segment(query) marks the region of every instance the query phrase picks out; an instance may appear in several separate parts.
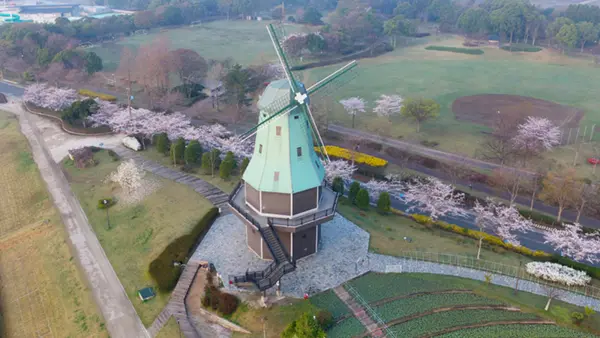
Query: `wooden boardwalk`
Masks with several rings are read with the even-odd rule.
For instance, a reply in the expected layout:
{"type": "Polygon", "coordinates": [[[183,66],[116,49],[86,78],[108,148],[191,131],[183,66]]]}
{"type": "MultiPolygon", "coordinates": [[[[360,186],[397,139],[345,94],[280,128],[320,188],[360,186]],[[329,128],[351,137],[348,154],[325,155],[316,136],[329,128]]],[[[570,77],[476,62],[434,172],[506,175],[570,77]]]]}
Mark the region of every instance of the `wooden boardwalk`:
{"type": "Polygon", "coordinates": [[[176,182],[187,185],[206,198],[214,205],[221,209],[221,214],[226,214],[230,212],[227,203],[229,196],[218,188],[207,182],[193,175],[182,172],[182,171],[167,167],[156,162],[145,158],[139,153],[124,147],[120,147],[113,149],[113,150],[124,159],[132,159],[146,170],[161,177],[176,181],[176,182]]]}
{"type": "Polygon", "coordinates": [[[181,331],[186,338],[200,338],[200,334],[196,330],[190,320],[185,302],[190,287],[198,271],[200,264],[196,261],[190,260],[186,265],[182,274],[174,290],[168,303],[152,324],[148,330],[151,337],[155,337],[162,328],[167,322],[172,315],[175,318],[179,326],[181,331]]]}

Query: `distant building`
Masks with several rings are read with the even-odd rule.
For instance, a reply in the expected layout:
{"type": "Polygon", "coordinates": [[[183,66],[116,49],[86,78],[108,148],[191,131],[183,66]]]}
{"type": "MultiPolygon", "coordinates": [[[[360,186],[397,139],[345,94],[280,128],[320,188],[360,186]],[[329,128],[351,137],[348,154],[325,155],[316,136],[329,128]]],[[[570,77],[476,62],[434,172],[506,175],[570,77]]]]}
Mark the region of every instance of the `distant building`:
{"type": "Polygon", "coordinates": [[[59,17],[76,17],[81,15],[81,6],[77,4],[63,4],[57,5],[42,4],[38,5],[20,5],[16,6],[21,19],[26,20],[32,20],[35,22],[47,23],[54,22],[59,17]]]}

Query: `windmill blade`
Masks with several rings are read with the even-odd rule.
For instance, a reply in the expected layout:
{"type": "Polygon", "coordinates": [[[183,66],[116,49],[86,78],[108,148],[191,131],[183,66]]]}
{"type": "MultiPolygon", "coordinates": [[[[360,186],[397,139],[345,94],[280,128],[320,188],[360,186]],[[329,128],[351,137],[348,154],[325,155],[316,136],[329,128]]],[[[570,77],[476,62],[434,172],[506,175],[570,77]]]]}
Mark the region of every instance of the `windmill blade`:
{"type": "Polygon", "coordinates": [[[282,47],[281,46],[279,39],[272,24],[269,24],[267,27],[268,32],[277,55],[285,73],[290,85],[291,90],[295,93],[300,92],[296,81],[290,69],[289,65],[282,47]]]}
{"type": "MultiPolygon", "coordinates": [[[[276,113],[272,114],[266,119],[240,136],[240,138],[244,141],[246,140],[253,135],[261,128],[265,126],[271,122],[275,119],[280,117],[289,112],[297,106],[295,103],[291,103],[277,111],[276,113]]],[[[265,108],[265,110],[267,109],[269,108],[265,108]]]]}
{"type": "Polygon", "coordinates": [[[282,110],[271,116],[256,126],[251,129],[240,136],[242,142],[244,142],[257,133],[261,128],[265,127],[272,122],[277,119],[285,115],[290,112],[295,108],[298,106],[294,104],[291,104],[287,107],[282,109],[282,110]]]}
{"type": "Polygon", "coordinates": [[[303,110],[309,118],[311,130],[317,141],[317,146],[321,149],[321,153],[325,156],[327,162],[331,161],[328,155],[323,141],[321,136],[319,132],[315,121],[309,106],[308,104],[305,104],[301,106],[303,110]]]}
{"type": "Polygon", "coordinates": [[[307,92],[309,96],[326,86],[330,83],[334,81],[343,75],[348,73],[357,67],[358,63],[355,59],[344,66],[328,76],[314,84],[307,89],[307,92]]]}

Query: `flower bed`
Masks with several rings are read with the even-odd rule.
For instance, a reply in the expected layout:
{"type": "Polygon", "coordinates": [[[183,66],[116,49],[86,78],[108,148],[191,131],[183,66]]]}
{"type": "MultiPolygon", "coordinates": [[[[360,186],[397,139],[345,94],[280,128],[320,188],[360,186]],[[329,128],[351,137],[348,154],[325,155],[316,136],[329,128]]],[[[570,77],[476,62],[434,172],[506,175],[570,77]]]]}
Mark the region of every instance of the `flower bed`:
{"type": "Polygon", "coordinates": [[[77,94],[84,96],[92,98],[97,98],[105,101],[114,102],[118,100],[115,96],[107,94],[96,92],[90,90],[84,89],[80,89],[77,94]]]}
{"type": "Polygon", "coordinates": [[[530,274],[542,279],[563,284],[570,286],[583,286],[591,282],[591,278],[583,271],[579,271],[559,264],[548,262],[531,262],[526,265],[526,271],[530,274]]]}
{"type": "MultiPolygon", "coordinates": [[[[336,146],[331,146],[327,145],[329,146],[325,146],[327,153],[330,157],[338,158],[347,160],[351,160],[354,158],[355,163],[369,165],[367,166],[382,168],[380,167],[385,167],[388,163],[386,160],[363,153],[359,152],[354,152],[350,150],[336,146]]],[[[320,148],[315,147],[315,151],[320,152],[320,148]]]]}

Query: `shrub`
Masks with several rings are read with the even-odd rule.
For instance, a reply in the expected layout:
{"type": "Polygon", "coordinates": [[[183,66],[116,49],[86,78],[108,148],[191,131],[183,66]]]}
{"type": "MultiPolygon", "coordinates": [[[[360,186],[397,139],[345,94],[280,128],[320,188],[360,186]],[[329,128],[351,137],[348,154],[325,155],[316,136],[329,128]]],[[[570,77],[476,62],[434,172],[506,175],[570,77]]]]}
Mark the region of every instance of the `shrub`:
{"type": "Polygon", "coordinates": [[[548,225],[553,225],[557,224],[556,218],[553,216],[526,209],[518,209],[519,212],[523,217],[528,218],[536,223],[538,223],[548,225]]]}
{"type": "Polygon", "coordinates": [[[107,199],[102,199],[98,200],[98,204],[97,205],[98,209],[107,209],[115,205],[116,203],[116,201],[112,198],[105,198],[107,199]],[[104,201],[108,201],[107,202],[105,205],[104,201]]]}
{"type": "Polygon", "coordinates": [[[596,279],[600,279],[600,267],[596,267],[590,266],[586,264],[577,262],[570,259],[566,257],[563,257],[559,255],[552,255],[549,260],[549,261],[570,267],[577,270],[585,271],[591,277],[596,279]]]}
{"type": "Polygon", "coordinates": [[[250,160],[247,157],[243,159],[240,166],[240,175],[243,175],[248,165],[250,160]]]}
{"type": "Polygon", "coordinates": [[[237,308],[239,304],[239,299],[235,296],[231,294],[222,292],[221,291],[219,295],[218,308],[219,312],[224,315],[231,315],[237,308]]]}
{"type": "Polygon", "coordinates": [[[412,214],[411,217],[412,215],[413,221],[414,219],[417,223],[425,225],[428,225],[432,223],[432,219],[428,216],[416,214],[412,214]]]}
{"type": "Polygon", "coordinates": [[[474,55],[479,55],[484,54],[484,51],[480,49],[460,48],[455,47],[439,46],[429,46],[425,48],[427,50],[444,51],[474,55]]]}
{"type": "Polygon", "coordinates": [[[322,310],[317,313],[316,318],[317,321],[323,330],[328,330],[326,329],[330,328],[333,323],[333,317],[330,311],[322,310]]]}
{"type": "Polygon", "coordinates": [[[385,192],[381,192],[378,199],[377,204],[377,209],[380,213],[385,214],[389,213],[391,206],[391,202],[389,193],[385,192]]]}
{"type": "MultiPolygon", "coordinates": [[[[355,163],[368,165],[374,167],[385,167],[388,163],[386,160],[366,154],[358,152],[351,151],[347,149],[335,146],[325,146],[327,153],[330,157],[338,158],[347,160],[351,160],[354,158],[355,163]]],[[[320,148],[315,146],[315,151],[320,152],[320,148]]]]}
{"type": "Polygon", "coordinates": [[[348,194],[348,198],[350,201],[350,202],[354,203],[355,200],[357,195],[360,190],[360,185],[358,182],[354,181],[350,186],[348,194]]]}
{"type": "Polygon", "coordinates": [[[86,96],[92,98],[98,98],[105,101],[114,102],[118,100],[115,96],[107,94],[96,92],[90,90],[84,89],[80,89],[78,92],[79,95],[86,96]]]}
{"type": "Polygon", "coordinates": [[[174,239],[149,265],[149,273],[156,283],[160,292],[169,292],[174,288],[181,273],[181,267],[173,267],[173,261],[185,261],[194,248],[195,245],[202,236],[208,229],[218,214],[218,208],[212,208],[201,218],[189,234],[174,239]]]}
{"type": "Polygon", "coordinates": [[[288,325],[281,335],[282,338],[293,338],[297,337],[308,338],[325,338],[326,336],[324,330],[320,327],[319,323],[314,320],[312,315],[308,313],[304,313],[299,318],[288,325]]]}
{"type": "Polygon", "coordinates": [[[226,180],[230,178],[232,170],[233,170],[234,162],[235,164],[234,160],[227,160],[227,159],[222,162],[221,163],[219,167],[219,175],[221,179],[226,180]]]}
{"type": "Polygon", "coordinates": [[[168,137],[166,133],[161,133],[156,136],[156,148],[159,153],[165,154],[169,151],[170,145],[170,143],[168,137]]]}
{"type": "Polygon", "coordinates": [[[581,324],[581,322],[585,319],[585,315],[583,313],[579,312],[573,312],[571,315],[571,317],[574,323],[577,325],[581,324]]]}
{"type": "Polygon", "coordinates": [[[365,189],[360,189],[356,196],[356,204],[359,208],[364,210],[368,210],[370,205],[370,200],[368,191],[365,189]]]}
{"type": "Polygon", "coordinates": [[[185,146],[185,141],[182,137],[178,138],[176,142],[171,145],[170,149],[170,153],[171,161],[175,164],[177,164],[182,162],[184,158],[185,146]]]}
{"type": "Polygon", "coordinates": [[[185,149],[184,154],[184,160],[186,164],[194,164],[199,163],[201,158],[203,149],[199,142],[195,140],[194,140],[189,143],[185,149]]]}
{"type": "Polygon", "coordinates": [[[219,168],[220,162],[220,151],[217,149],[213,149],[209,152],[206,152],[202,155],[201,164],[203,170],[204,170],[205,174],[213,174],[214,170],[219,168]]]}
{"type": "MultiPolygon", "coordinates": [[[[231,315],[237,308],[239,304],[239,299],[233,295],[223,292],[222,292],[210,282],[204,287],[204,294],[202,300],[202,305],[207,308],[210,308],[216,311],[218,311],[223,315],[231,315]]],[[[208,276],[212,274],[208,274],[208,276]]]]}
{"type": "Polygon", "coordinates": [[[536,46],[532,46],[524,44],[513,44],[511,48],[511,46],[502,46],[501,49],[506,51],[519,52],[538,52],[542,50],[542,48],[536,46]]]}
{"type": "Polygon", "coordinates": [[[343,195],[344,191],[344,183],[342,178],[340,177],[335,177],[332,183],[332,190],[342,195],[343,195]]]}

